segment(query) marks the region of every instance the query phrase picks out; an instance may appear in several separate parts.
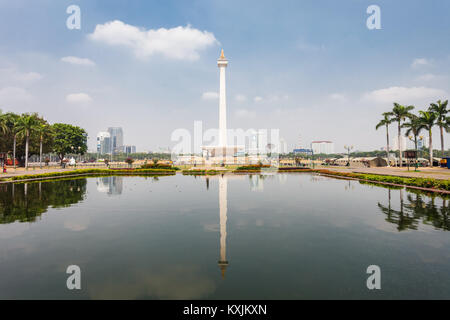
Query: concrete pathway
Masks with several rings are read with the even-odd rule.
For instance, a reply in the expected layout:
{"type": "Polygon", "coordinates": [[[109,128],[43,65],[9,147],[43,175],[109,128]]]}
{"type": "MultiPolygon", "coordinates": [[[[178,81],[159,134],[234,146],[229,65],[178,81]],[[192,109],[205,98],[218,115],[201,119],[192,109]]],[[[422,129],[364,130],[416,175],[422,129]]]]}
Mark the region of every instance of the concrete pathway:
{"type": "Polygon", "coordinates": [[[360,168],[336,167],[327,167],[326,169],[333,171],[372,174],[388,175],[406,177],[412,177],[429,178],[445,180],[450,180],[450,170],[446,168],[418,168],[419,172],[415,172],[413,167],[412,169],[411,166],[409,172],[407,168],[389,167],[360,168]]]}

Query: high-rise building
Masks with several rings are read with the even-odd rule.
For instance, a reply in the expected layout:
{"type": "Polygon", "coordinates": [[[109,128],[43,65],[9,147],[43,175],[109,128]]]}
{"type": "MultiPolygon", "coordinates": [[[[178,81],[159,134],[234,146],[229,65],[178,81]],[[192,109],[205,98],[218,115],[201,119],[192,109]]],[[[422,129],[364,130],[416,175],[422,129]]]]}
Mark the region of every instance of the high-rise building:
{"type": "Polygon", "coordinates": [[[110,127],[109,126],[108,131],[110,135],[111,143],[111,149],[113,153],[117,153],[122,152],[123,148],[123,131],[121,127],[110,127]]]}
{"type": "Polygon", "coordinates": [[[331,141],[312,141],[311,144],[311,148],[313,152],[313,154],[334,154],[334,143],[331,141]]]}
{"type": "Polygon", "coordinates": [[[302,149],[294,149],[293,152],[295,155],[302,155],[309,156],[313,155],[313,153],[312,149],[300,148],[302,149]]]}
{"type": "Polygon", "coordinates": [[[419,136],[419,139],[417,141],[417,146],[418,150],[422,150],[425,146],[425,142],[423,137],[420,138],[419,136]]]}
{"type": "Polygon", "coordinates": [[[111,152],[111,144],[110,133],[108,132],[99,132],[97,135],[97,152],[100,154],[110,154],[111,152]]]}
{"type": "Polygon", "coordinates": [[[130,145],[127,145],[123,146],[123,153],[129,154],[133,154],[136,153],[136,146],[130,145]]]}
{"type": "Polygon", "coordinates": [[[287,144],[286,140],[284,138],[280,138],[279,144],[280,142],[280,148],[279,152],[280,154],[284,154],[288,153],[287,144]]]}

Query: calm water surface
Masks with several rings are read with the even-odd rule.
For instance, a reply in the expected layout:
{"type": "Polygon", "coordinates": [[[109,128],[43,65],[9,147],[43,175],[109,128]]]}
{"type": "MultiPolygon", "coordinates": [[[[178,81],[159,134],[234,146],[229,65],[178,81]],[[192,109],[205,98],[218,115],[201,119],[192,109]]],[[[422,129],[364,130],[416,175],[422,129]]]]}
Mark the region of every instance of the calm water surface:
{"type": "Polygon", "coordinates": [[[450,298],[450,199],[399,189],[391,189],[349,181],[322,177],[307,173],[293,174],[210,177],[173,176],[156,178],[130,177],[104,177],[37,183],[0,185],[0,299],[26,298],[91,299],[119,298],[134,299],[294,299],[331,298],[345,299],[414,298],[450,298]],[[82,291],[69,291],[66,287],[66,267],[78,264],[82,273],[82,291]],[[369,291],[366,286],[368,265],[378,265],[381,269],[381,290],[369,291]]]}

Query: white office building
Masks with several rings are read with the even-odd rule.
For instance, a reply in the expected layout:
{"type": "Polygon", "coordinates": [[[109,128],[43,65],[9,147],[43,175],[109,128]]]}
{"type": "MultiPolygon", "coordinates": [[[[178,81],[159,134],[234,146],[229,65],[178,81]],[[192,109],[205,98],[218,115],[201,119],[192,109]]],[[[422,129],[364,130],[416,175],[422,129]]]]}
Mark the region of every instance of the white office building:
{"type": "Polygon", "coordinates": [[[113,153],[118,153],[122,152],[123,148],[123,131],[121,127],[110,127],[109,126],[108,131],[110,135],[111,143],[111,149],[113,153]]]}
{"type": "Polygon", "coordinates": [[[108,132],[99,132],[97,135],[97,152],[100,154],[110,154],[111,152],[111,144],[110,133],[108,132]]]}
{"type": "Polygon", "coordinates": [[[334,154],[334,143],[331,141],[315,141],[311,142],[311,148],[313,152],[313,154],[334,154]]]}

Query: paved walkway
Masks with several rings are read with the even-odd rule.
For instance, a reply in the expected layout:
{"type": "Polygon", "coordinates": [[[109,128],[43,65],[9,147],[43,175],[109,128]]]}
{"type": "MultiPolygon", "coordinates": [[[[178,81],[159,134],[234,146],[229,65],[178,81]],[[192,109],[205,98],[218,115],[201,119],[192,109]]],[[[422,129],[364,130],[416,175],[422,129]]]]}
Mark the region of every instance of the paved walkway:
{"type": "Polygon", "coordinates": [[[414,172],[414,168],[410,168],[409,172],[407,168],[389,167],[360,168],[336,167],[327,167],[325,168],[333,171],[344,172],[349,172],[360,173],[373,174],[388,175],[406,177],[434,178],[435,179],[450,180],[450,170],[446,168],[418,168],[418,172],[414,172]]]}

